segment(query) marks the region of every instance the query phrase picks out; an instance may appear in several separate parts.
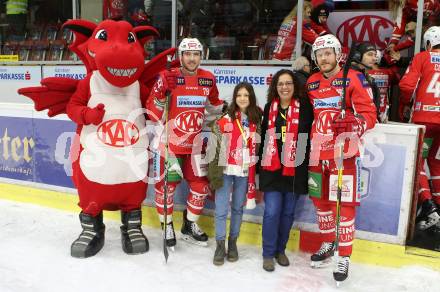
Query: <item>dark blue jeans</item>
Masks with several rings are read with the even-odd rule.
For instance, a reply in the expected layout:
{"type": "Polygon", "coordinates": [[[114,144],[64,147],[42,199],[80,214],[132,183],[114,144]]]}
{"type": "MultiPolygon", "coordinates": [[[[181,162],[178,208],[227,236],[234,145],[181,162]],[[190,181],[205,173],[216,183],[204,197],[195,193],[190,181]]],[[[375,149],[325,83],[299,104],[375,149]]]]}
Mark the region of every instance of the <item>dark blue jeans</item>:
{"type": "Polygon", "coordinates": [[[292,193],[294,192],[283,193],[275,191],[264,192],[264,198],[265,206],[263,218],[262,236],[263,238],[263,257],[268,258],[273,257],[278,253],[284,253],[294,219],[295,206],[299,195],[292,193]]]}

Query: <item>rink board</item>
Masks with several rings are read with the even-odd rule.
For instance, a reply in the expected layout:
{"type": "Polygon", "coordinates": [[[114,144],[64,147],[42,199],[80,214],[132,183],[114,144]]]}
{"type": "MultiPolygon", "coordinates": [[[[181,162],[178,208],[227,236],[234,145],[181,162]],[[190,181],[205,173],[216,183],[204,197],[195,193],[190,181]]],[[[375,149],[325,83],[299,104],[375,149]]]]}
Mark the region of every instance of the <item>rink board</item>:
{"type": "MultiPolygon", "coordinates": [[[[404,245],[407,233],[413,187],[418,140],[419,126],[400,125],[379,125],[367,135],[363,161],[365,165],[361,169],[361,187],[362,200],[357,212],[356,222],[357,238],[382,242],[404,245]],[[383,163],[378,163],[377,158],[383,158],[383,163]]],[[[0,109],[0,177],[3,181],[65,191],[75,193],[70,177],[71,167],[68,155],[70,146],[76,126],[63,115],[54,119],[45,118],[44,113],[35,112],[29,105],[3,105],[0,109]]],[[[314,207],[307,196],[302,196],[297,206],[295,226],[306,231],[318,231],[315,221],[314,207]]],[[[261,223],[264,206],[260,203],[255,210],[245,210],[244,219],[249,222],[261,223]]],[[[178,187],[175,196],[176,209],[181,210],[186,202],[187,186],[184,180],[178,187]]],[[[149,186],[146,205],[153,206],[154,188],[149,186]]],[[[212,215],[214,203],[207,200],[205,214],[212,215]]]]}

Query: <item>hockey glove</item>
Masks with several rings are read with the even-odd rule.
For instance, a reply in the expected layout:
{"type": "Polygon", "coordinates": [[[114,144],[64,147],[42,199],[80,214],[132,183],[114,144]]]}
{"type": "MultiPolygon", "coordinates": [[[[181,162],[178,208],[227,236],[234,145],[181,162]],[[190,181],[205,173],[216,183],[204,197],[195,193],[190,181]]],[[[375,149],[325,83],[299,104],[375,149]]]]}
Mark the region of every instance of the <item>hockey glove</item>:
{"type": "Polygon", "coordinates": [[[365,131],[366,126],[366,122],[362,120],[361,116],[356,116],[350,111],[346,111],[344,119],[340,114],[335,118],[332,124],[332,130],[335,138],[341,134],[346,133],[354,134],[360,137],[365,131]]]}
{"type": "Polygon", "coordinates": [[[177,86],[177,77],[180,75],[176,72],[167,70],[164,74],[165,84],[166,89],[171,91],[175,89],[177,86]]]}
{"type": "Polygon", "coordinates": [[[84,115],[84,121],[85,125],[93,124],[95,125],[99,125],[102,121],[105,113],[104,104],[100,103],[94,108],[87,108],[84,115]]]}

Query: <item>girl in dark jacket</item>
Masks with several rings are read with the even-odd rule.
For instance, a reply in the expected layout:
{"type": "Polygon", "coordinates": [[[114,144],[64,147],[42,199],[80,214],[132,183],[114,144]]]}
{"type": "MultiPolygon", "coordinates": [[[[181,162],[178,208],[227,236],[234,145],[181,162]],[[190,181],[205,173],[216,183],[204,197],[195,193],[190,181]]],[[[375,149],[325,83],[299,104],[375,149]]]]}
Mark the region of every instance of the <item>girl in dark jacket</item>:
{"type": "Polygon", "coordinates": [[[284,69],[279,71],[274,75],[268,91],[267,103],[264,110],[262,125],[262,141],[264,141],[260,150],[259,188],[264,194],[265,209],[263,219],[263,268],[267,271],[275,270],[274,258],[280,266],[286,266],[290,264],[285,252],[286,246],[294,218],[295,205],[299,195],[307,194],[309,141],[308,137],[313,119],[313,113],[311,105],[303,94],[304,90],[299,84],[292,71],[284,69]]]}

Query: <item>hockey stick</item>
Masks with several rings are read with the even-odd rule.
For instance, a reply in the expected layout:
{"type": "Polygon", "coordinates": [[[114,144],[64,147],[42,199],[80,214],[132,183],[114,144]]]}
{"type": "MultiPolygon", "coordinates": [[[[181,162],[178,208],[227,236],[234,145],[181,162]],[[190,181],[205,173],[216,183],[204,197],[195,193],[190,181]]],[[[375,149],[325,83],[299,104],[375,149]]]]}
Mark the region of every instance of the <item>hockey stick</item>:
{"type": "MultiPolygon", "coordinates": [[[[168,212],[167,208],[168,190],[168,157],[169,151],[168,146],[169,142],[168,131],[169,104],[171,100],[171,92],[168,88],[166,92],[165,111],[164,115],[165,119],[165,143],[164,166],[164,202],[163,215],[164,219],[163,228],[164,232],[163,233],[163,251],[166,264],[168,259],[169,255],[167,244],[167,218],[168,212]]],[[[169,54],[167,57],[167,69],[169,72],[171,64],[171,57],[169,54]]]]}
{"type": "MultiPolygon", "coordinates": [[[[339,230],[340,226],[341,208],[342,190],[343,167],[344,153],[344,149],[345,139],[339,142],[339,163],[336,163],[338,171],[337,189],[336,212],[336,223],[335,250],[334,254],[335,262],[335,272],[338,268],[339,258],[339,238],[340,234],[339,230]]],[[[354,53],[354,47],[352,47],[346,62],[343,69],[343,85],[341,99],[341,119],[345,119],[346,103],[346,92],[348,71],[349,71],[351,64],[351,59],[354,53]]],[[[336,285],[339,285],[338,281],[336,285]]]]}

